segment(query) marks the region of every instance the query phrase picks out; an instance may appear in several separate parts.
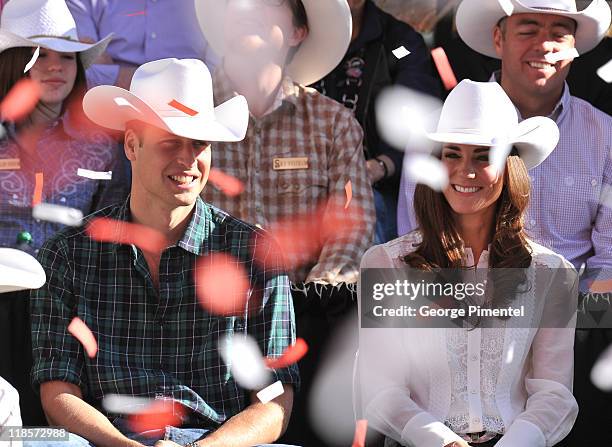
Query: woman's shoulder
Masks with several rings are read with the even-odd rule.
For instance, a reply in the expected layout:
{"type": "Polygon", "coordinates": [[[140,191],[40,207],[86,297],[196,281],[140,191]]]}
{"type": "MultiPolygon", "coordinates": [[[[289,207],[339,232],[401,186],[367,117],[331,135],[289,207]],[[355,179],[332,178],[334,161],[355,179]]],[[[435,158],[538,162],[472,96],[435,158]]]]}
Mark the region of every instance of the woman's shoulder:
{"type": "Polygon", "coordinates": [[[383,244],[376,245],[367,250],[362,259],[362,268],[374,268],[397,267],[405,266],[401,258],[406,255],[415,251],[418,245],[422,240],[422,235],[417,229],[411,232],[383,244]]]}
{"type": "Polygon", "coordinates": [[[573,268],[573,265],[565,258],[561,255],[548,248],[529,239],[527,241],[532,253],[533,265],[537,267],[560,268],[573,268]]]}

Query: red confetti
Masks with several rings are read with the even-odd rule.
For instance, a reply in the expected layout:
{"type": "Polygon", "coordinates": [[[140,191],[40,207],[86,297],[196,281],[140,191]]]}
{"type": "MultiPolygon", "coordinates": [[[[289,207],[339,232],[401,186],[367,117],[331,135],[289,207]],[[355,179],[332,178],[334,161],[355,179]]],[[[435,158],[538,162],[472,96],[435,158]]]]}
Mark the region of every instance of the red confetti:
{"type": "Polygon", "coordinates": [[[356,425],[352,447],[364,447],[366,438],[368,422],[366,419],[361,419],[356,421],[356,425]]]}
{"type": "Polygon", "coordinates": [[[454,73],[444,50],[441,46],[432,50],[431,53],[434,62],[438,72],[446,89],[449,90],[453,89],[458,83],[454,73]]]}
{"type": "Polygon", "coordinates": [[[215,315],[230,316],[243,314],[248,297],[249,283],[245,270],[233,256],[223,253],[214,253],[198,259],[195,272],[195,280],[197,296],[203,308],[215,315]]]}
{"type": "Polygon", "coordinates": [[[68,331],[82,344],[86,351],[88,356],[92,358],[96,356],[98,348],[96,340],[93,334],[87,325],[78,317],[74,317],[68,327],[68,331]]]}
{"type": "Polygon", "coordinates": [[[287,348],[280,357],[276,358],[266,358],[265,361],[266,367],[273,369],[277,369],[284,368],[298,362],[306,354],[308,350],[308,346],[306,342],[301,338],[297,338],[295,344],[287,348]]]}
{"type": "Polygon", "coordinates": [[[32,202],[32,207],[36,206],[42,202],[43,187],[44,183],[44,178],[43,173],[36,173],[35,176],[35,184],[32,202]]]}
{"type": "Polygon", "coordinates": [[[153,438],[164,434],[166,426],[180,426],[182,423],[182,419],[186,412],[184,407],[179,403],[167,400],[160,400],[155,402],[141,413],[128,416],[127,422],[130,429],[134,432],[143,434],[145,436],[153,438]]]}
{"type": "Polygon", "coordinates": [[[173,99],[173,100],[168,103],[170,106],[187,114],[191,116],[196,116],[199,112],[190,108],[183,104],[173,99]]]}
{"type": "Polygon", "coordinates": [[[244,184],[238,179],[221,171],[220,169],[211,168],[208,179],[210,182],[228,196],[233,197],[241,194],[244,190],[244,184]]]}
{"type": "Polygon", "coordinates": [[[347,209],[352,199],[352,184],[350,180],[349,179],[345,186],[346,200],[346,202],[344,208],[347,209]]]}
{"type": "Polygon", "coordinates": [[[23,78],[17,82],[7,94],[5,98],[0,105],[0,114],[5,121],[18,122],[30,114],[38,102],[41,94],[41,89],[38,83],[28,78],[23,78]]]}
{"type": "Polygon", "coordinates": [[[89,224],[86,231],[89,237],[95,240],[103,242],[112,242],[120,244],[133,244],[145,251],[152,253],[158,253],[168,246],[168,240],[158,231],[143,225],[127,222],[106,218],[95,218],[89,224]]]}
{"type": "Polygon", "coordinates": [[[599,281],[595,281],[590,285],[589,290],[594,293],[605,293],[612,292],[612,280],[597,280],[599,281]]]}
{"type": "Polygon", "coordinates": [[[146,12],[143,10],[144,11],[139,11],[134,13],[126,14],[127,17],[139,16],[140,15],[145,15],[146,12]]]}

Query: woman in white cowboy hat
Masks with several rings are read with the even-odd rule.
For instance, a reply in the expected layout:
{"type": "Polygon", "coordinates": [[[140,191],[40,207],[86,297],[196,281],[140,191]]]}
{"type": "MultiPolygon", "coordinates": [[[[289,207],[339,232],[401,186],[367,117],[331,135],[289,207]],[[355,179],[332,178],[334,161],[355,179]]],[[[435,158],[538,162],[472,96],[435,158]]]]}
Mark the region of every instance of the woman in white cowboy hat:
{"type": "Polygon", "coordinates": [[[464,80],[452,91],[445,102],[436,132],[428,135],[431,140],[442,143],[440,158],[448,172],[449,184],[441,193],[422,185],[417,186],[414,201],[419,229],[388,243],[371,248],[362,259],[362,268],[410,268],[426,272],[449,272],[464,278],[476,274],[469,268],[482,267],[488,276],[480,302],[477,295],[472,302],[486,309],[523,309],[525,321],[514,318],[479,320],[468,329],[449,325],[416,329],[410,324],[401,327],[413,329],[364,329],[369,318],[364,273],[360,289],[360,357],[364,416],[374,428],[404,445],[424,447],[457,446],[551,446],[567,435],[576,417],[577,405],[572,394],[573,330],[564,328],[572,322],[576,295],[575,271],[565,259],[528,239],[523,228],[523,214],[529,199],[529,182],[527,170],[541,163],[555,147],[559,136],[557,126],[549,118],[535,117],[519,123],[514,107],[499,85],[464,80]],[[541,316],[553,317],[544,308],[551,309],[555,298],[570,303],[560,321],[542,323],[541,316]],[[489,160],[491,153],[504,147],[512,147],[502,174],[489,160]],[[571,279],[565,291],[552,287],[563,283],[560,278],[571,279]],[[551,280],[543,271],[560,273],[551,280]]]}
{"type": "MultiPolygon", "coordinates": [[[[0,247],[18,248],[34,255],[45,241],[64,226],[58,223],[38,220],[33,217],[33,203],[35,194],[43,202],[77,209],[87,215],[97,207],[108,183],[77,176],[77,170],[81,168],[97,171],[112,171],[119,145],[108,135],[89,126],[79,117],[80,99],[86,89],[84,71],[105,48],[110,38],[92,44],[79,42],[74,21],[63,0],[10,0],[2,10],[0,26],[0,101],[22,78],[29,78],[39,87],[40,96],[34,109],[24,117],[12,122],[8,120],[9,114],[1,117],[4,129],[0,143],[0,247]],[[38,57],[31,69],[24,73],[27,64],[33,57],[37,47],[41,48],[38,57]]],[[[0,374],[11,382],[20,392],[25,426],[45,424],[45,419],[39,409],[39,399],[33,394],[28,379],[30,364],[30,331],[28,315],[28,291],[13,291],[0,297],[0,374]]]]}

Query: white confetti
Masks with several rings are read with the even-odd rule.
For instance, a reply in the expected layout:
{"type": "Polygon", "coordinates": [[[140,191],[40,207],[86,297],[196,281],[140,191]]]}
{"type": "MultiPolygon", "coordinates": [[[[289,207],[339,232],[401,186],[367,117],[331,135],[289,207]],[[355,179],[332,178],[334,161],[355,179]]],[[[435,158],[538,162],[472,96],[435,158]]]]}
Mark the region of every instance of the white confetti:
{"type": "Polygon", "coordinates": [[[499,3],[503,10],[506,15],[506,16],[510,16],[513,14],[514,10],[514,6],[511,0],[498,0],[499,3]]]}
{"type": "Polygon", "coordinates": [[[593,384],[602,390],[607,391],[612,390],[612,346],[609,346],[599,358],[591,371],[591,380],[593,384]]]}
{"type": "Polygon", "coordinates": [[[271,401],[284,393],[284,389],[281,381],[277,381],[257,393],[256,395],[261,402],[265,404],[271,401]]]}
{"type": "Polygon", "coordinates": [[[268,384],[270,375],[268,370],[266,369],[264,361],[256,341],[250,336],[235,335],[226,339],[220,343],[220,353],[226,364],[230,365],[231,372],[237,383],[244,388],[253,390],[262,388],[268,384]]]}
{"type": "Polygon", "coordinates": [[[600,197],[600,204],[605,207],[612,209],[612,186],[608,185],[603,185],[601,190],[600,197]]]}
{"type": "Polygon", "coordinates": [[[24,73],[26,73],[33,67],[39,56],[40,51],[40,47],[37,47],[33,54],[31,59],[26,65],[24,69],[24,73]]]}
{"type": "Polygon", "coordinates": [[[554,64],[562,60],[578,58],[579,54],[575,48],[571,48],[557,52],[550,52],[544,55],[544,59],[551,64],[554,64]]]}
{"type": "Polygon", "coordinates": [[[393,54],[397,59],[401,59],[406,56],[410,54],[410,51],[405,48],[404,46],[400,46],[392,51],[393,54]]]}
{"type": "Polygon", "coordinates": [[[512,145],[502,142],[496,142],[491,148],[489,152],[489,163],[495,167],[497,171],[500,175],[504,172],[507,158],[510,153],[512,149],[512,145]]]}
{"type": "Polygon", "coordinates": [[[440,192],[448,186],[449,181],[447,171],[441,161],[434,157],[427,155],[415,154],[405,158],[404,169],[411,180],[417,183],[425,184],[434,190],[440,192]]]}
{"type": "Polygon", "coordinates": [[[29,254],[20,250],[9,248],[0,248],[0,293],[8,292],[27,289],[37,289],[41,287],[45,284],[46,278],[45,271],[37,260],[29,254]]]}
{"type": "Polygon", "coordinates": [[[58,223],[70,226],[79,226],[82,222],[83,214],[81,210],[53,204],[45,203],[40,203],[33,208],[32,214],[33,218],[45,221],[58,223]]]}
{"type": "Polygon", "coordinates": [[[101,172],[78,168],[77,171],[77,175],[86,178],[96,180],[112,180],[112,171],[107,171],[101,172]]]}
{"type": "Polygon", "coordinates": [[[612,81],[612,59],[602,66],[597,70],[597,75],[607,83],[611,83],[612,81]]]}
{"type": "Polygon", "coordinates": [[[398,150],[413,150],[421,152],[431,152],[435,146],[425,135],[434,130],[438,121],[442,103],[439,99],[412,90],[401,86],[392,86],[383,90],[376,101],[376,113],[377,125],[383,139],[398,150]]]}
{"type": "Polygon", "coordinates": [[[120,414],[140,414],[154,403],[155,399],[114,394],[107,394],[102,400],[102,405],[105,410],[111,413],[120,414]]]}

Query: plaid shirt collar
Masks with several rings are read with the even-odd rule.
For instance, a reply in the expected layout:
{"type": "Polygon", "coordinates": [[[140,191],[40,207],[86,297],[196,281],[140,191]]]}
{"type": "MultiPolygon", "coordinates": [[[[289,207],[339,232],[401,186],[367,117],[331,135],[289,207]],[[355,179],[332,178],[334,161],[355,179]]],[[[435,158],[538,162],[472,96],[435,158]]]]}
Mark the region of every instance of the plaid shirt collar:
{"type": "MultiPolygon", "coordinates": [[[[266,111],[265,115],[268,115],[279,110],[282,107],[295,111],[297,105],[297,101],[300,93],[298,87],[288,75],[284,75],[272,106],[266,111]]],[[[221,63],[214,71],[213,80],[213,87],[215,102],[218,105],[240,94],[234,88],[229,78],[225,72],[221,63]]]]}
{"type": "MultiPolygon", "coordinates": [[[[207,204],[198,196],[188,225],[183,235],[176,245],[191,253],[199,256],[208,254],[210,245],[206,243],[209,239],[211,232],[211,225],[213,217],[212,212],[209,205],[207,204]]],[[[130,207],[130,197],[129,195],[118,210],[115,219],[121,221],[132,222],[130,207]]],[[[121,244],[113,244],[113,250],[116,251],[121,244]]]]}

